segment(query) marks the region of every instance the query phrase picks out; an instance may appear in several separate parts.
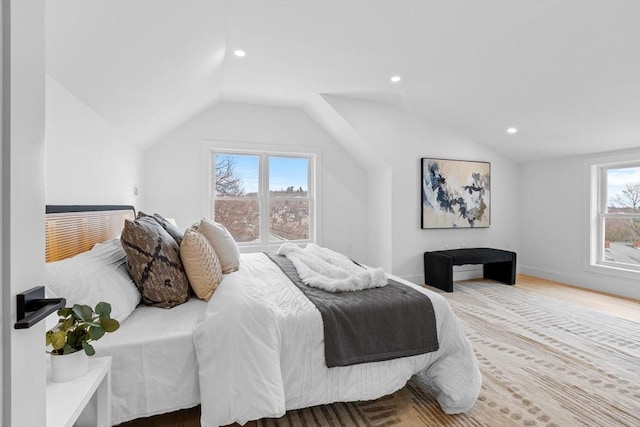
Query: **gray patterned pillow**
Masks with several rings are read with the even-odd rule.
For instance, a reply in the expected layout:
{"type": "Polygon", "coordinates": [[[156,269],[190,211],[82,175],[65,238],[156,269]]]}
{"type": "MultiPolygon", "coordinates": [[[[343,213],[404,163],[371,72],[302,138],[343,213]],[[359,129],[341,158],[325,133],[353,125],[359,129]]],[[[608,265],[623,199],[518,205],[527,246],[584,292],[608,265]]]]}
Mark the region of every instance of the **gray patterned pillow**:
{"type": "Polygon", "coordinates": [[[141,294],[143,303],[147,305],[165,308],[170,308],[185,302],[189,299],[189,283],[181,261],[179,247],[175,240],[151,217],[143,217],[132,221],[126,220],[121,237],[122,245],[127,255],[127,268],[130,275],[141,294]]]}
{"type": "Polygon", "coordinates": [[[184,237],[184,233],[174,225],[162,216],[156,213],[154,213],[153,217],[165,230],[169,234],[174,238],[180,247],[183,238],[184,237]]]}
{"type": "Polygon", "coordinates": [[[137,218],[150,217],[157,221],[168,234],[171,235],[180,247],[183,238],[183,234],[181,230],[180,230],[174,225],[168,221],[160,215],[156,213],[153,216],[145,214],[145,213],[141,211],[137,213],[137,218]]]}

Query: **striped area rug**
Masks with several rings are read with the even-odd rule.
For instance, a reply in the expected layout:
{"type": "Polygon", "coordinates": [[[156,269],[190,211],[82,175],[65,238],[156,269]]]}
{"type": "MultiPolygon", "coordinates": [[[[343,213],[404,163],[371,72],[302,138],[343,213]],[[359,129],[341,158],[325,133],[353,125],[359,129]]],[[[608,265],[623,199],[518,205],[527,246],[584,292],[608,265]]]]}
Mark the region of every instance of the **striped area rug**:
{"type": "Polygon", "coordinates": [[[443,414],[428,388],[417,374],[403,389],[375,401],[331,404],[289,412],[280,419],[266,419],[258,421],[259,426],[533,426],[557,427],[578,426],[640,426],[640,324],[591,311],[513,287],[489,281],[456,283],[454,293],[445,295],[463,324],[476,353],[483,376],[483,386],[478,400],[473,408],[465,414],[452,416],[443,414]]]}

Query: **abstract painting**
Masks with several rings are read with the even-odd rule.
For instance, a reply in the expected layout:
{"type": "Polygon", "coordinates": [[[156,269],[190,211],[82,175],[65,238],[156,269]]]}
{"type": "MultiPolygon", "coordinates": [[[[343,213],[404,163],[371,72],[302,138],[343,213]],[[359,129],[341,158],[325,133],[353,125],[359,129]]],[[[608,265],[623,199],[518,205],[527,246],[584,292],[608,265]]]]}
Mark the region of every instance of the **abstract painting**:
{"type": "Polygon", "coordinates": [[[421,158],[421,165],[422,172],[421,183],[422,208],[421,225],[423,229],[440,228],[481,228],[490,226],[490,197],[491,193],[490,170],[490,162],[484,162],[426,158],[421,158]]]}

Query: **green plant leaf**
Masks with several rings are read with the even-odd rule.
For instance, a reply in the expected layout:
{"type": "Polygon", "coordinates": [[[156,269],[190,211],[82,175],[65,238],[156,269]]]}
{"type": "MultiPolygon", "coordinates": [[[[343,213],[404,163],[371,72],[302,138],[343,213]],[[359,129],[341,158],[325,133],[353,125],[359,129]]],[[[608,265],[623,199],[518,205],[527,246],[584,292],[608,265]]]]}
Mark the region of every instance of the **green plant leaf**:
{"type": "Polygon", "coordinates": [[[88,340],[89,338],[87,331],[85,327],[78,327],[75,329],[73,329],[67,332],[67,342],[71,347],[76,349],[80,349],[82,345],[82,342],[88,340]]]}
{"type": "Polygon", "coordinates": [[[119,328],[120,324],[117,320],[108,318],[109,319],[104,319],[100,322],[102,327],[105,331],[110,333],[115,331],[119,328]]]}
{"type": "Polygon", "coordinates": [[[92,356],[95,354],[95,350],[90,344],[85,341],[83,341],[82,344],[82,346],[85,352],[88,356],[92,356]]]}
{"type": "Polygon", "coordinates": [[[54,332],[50,335],[50,343],[54,349],[54,350],[58,350],[63,348],[65,346],[66,342],[66,334],[62,331],[59,330],[54,332]]]}
{"type": "Polygon", "coordinates": [[[84,350],[86,354],[90,356],[95,354],[95,350],[89,343],[89,341],[100,339],[105,333],[114,331],[118,329],[120,325],[118,321],[110,318],[111,310],[111,305],[106,302],[101,302],[96,305],[95,311],[90,306],[77,304],[58,310],[59,321],[57,330],[47,332],[45,338],[46,345],[50,345],[54,348],[50,353],[59,355],[68,354],[78,351],[84,350]]]}
{"type": "Polygon", "coordinates": [[[65,318],[66,317],[72,314],[72,308],[68,307],[65,307],[57,311],[58,316],[65,318]]]}
{"type": "Polygon", "coordinates": [[[73,327],[76,323],[76,319],[72,316],[70,316],[65,319],[60,326],[59,329],[66,331],[73,327]]]}
{"type": "Polygon", "coordinates": [[[89,337],[93,340],[97,340],[101,338],[105,333],[105,329],[102,328],[104,327],[98,326],[92,326],[89,330],[89,337]]]}
{"type": "Polygon", "coordinates": [[[75,304],[72,309],[73,311],[74,316],[79,320],[85,321],[85,322],[91,320],[93,315],[93,311],[91,307],[84,305],[75,304]]]}
{"type": "Polygon", "coordinates": [[[101,302],[97,304],[95,309],[95,313],[99,315],[101,319],[110,317],[111,311],[111,305],[105,302],[101,302]]]}

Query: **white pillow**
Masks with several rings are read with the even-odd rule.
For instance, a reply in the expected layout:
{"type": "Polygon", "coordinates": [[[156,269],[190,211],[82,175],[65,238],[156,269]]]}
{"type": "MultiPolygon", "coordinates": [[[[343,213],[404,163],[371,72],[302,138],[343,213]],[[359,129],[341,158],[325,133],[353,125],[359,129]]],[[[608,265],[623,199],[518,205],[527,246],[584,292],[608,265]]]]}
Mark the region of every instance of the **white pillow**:
{"type": "Polygon", "coordinates": [[[213,247],[219,259],[221,265],[222,273],[227,274],[238,270],[240,262],[240,254],[237,244],[227,229],[223,225],[203,217],[197,228],[209,241],[213,247]]]}
{"type": "Polygon", "coordinates": [[[85,304],[94,308],[100,302],[108,302],[112,307],[111,317],[122,323],[131,314],[140,301],[140,294],[126,269],[126,255],[118,238],[102,243],[96,244],[91,250],[61,261],[47,263],[45,268],[46,286],[54,295],[65,298],[69,307],[75,304],[85,304]]]}

